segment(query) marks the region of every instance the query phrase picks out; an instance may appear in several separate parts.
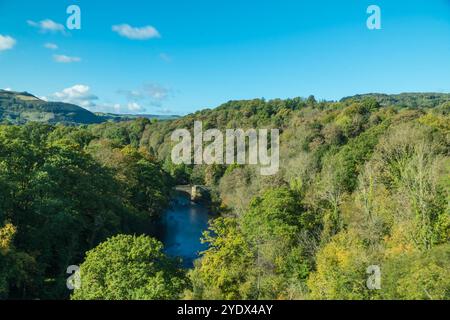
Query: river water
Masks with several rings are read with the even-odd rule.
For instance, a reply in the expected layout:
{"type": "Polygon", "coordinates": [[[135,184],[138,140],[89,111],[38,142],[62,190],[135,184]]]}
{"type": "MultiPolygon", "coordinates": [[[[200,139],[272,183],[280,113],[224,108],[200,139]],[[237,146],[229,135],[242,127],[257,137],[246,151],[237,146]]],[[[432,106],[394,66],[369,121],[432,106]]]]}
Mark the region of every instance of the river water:
{"type": "Polygon", "coordinates": [[[202,244],[200,240],[202,234],[208,227],[208,221],[211,217],[206,206],[198,203],[191,202],[189,197],[182,193],[179,193],[173,198],[171,206],[161,218],[162,236],[162,241],[165,247],[165,253],[170,256],[183,258],[183,267],[189,268],[193,266],[193,261],[199,257],[199,252],[203,251],[207,248],[207,244],[202,244]]]}

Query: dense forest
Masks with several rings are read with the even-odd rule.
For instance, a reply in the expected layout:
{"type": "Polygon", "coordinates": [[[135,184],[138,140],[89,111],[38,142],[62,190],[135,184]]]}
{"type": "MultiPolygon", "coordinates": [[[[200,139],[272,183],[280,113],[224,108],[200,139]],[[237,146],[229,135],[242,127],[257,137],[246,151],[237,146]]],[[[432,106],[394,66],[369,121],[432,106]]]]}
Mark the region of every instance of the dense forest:
{"type": "Polygon", "coordinates": [[[178,119],[163,121],[145,119],[74,126],[30,122],[23,125],[0,125],[0,298],[9,299],[450,299],[450,95],[420,93],[396,95],[369,94],[345,98],[338,102],[316,101],[315,97],[290,99],[231,101],[217,108],[204,110],[178,119]],[[274,176],[261,176],[256,166],[237,165],[174,165],[170,157],[173,144],[170,134],[179,127],[192,130],[194,121],[202,121],[204,128],[275,128],[280,129],[280,171],[274,176]],[[157,221],[169,204],[172,188],[178,184],[198,184],[207,186],[211,194],[211,211],[217,213],[201,240],[209,245],[190,271],[183,269],[180,259],[165,256],[161,242],[157,240],[157,221]],[[67,266],[80,264],[81,287],[72,292],[66,289],[67,266]],[[381,272],[381,287],[374,291],[367,287],[367,268],[377,265],[381,272]]]}

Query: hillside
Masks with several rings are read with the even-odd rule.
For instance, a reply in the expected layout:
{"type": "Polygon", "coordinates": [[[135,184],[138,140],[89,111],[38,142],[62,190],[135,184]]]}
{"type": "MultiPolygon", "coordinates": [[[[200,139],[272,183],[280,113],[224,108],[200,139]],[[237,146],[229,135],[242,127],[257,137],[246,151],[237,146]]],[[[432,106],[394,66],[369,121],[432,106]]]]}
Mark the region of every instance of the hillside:
{"type": "Polygon", "coordinates": [[[58,102],[47,102],[27,92],[17,92],[0,90],[0,122],[7,124],[24,124],[28,122],[39,122],[51,124],[61,123],[69,125],[86,124],[96,124],[106,122],[112,122],[129,121],[134,119],[141,118],[164,120],[176,118],[178,116],[141,115],[124,115],[104,113],[93,113],[83,108],[73,104],[58,102]]]}
{"type": "Polygon", "coordinates": [[[100,123],[104,121],[102,118],[81,107],[71,104],[59,102],[47,102],[40,99],[33,95],[26,92],[17,92],[0,90],[0,122],[12,124],[23,124],[32,121],[48,123],[52,124],[56,123],[73,124],[89,124],[100,123]]]}
{"type": "Polygon", "coordinates": [[[368,98],[372,98],[376,99],[378,103],[383,106],[395,106],[399,107],[420,108],[426,108],[435,107],[447,102],[450,102],[450,94],[446,93],[412,93],[390,94],[371,93],[369,94],[362,94],[344,98],[340,101],[344,102],[348,100],[361,101],[368,98]]]}

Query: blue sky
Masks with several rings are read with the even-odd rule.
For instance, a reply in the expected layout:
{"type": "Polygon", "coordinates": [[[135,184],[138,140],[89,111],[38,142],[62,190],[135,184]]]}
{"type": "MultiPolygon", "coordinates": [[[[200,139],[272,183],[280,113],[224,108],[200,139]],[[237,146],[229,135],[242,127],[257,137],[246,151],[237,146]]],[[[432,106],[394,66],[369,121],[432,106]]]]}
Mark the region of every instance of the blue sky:
{"type": "Polygon", "coordinates": [[[0,88],[31,92],[39,97],[76,103],[92,110],[124,113],[185,114],[207,107],[214,107],[229,100],[260,98],[283,98],[314,95],[320,99],[336,99],[358,93],[377,92],[392,93],[416,91],[450,92],[450,0],[444,0],[344,0],[340,1],[262,0],[131,0],[125,1],[87,0],[78,1],[54,0],[28,1],[21,0],[0,0],[0,88]],[[366,27],[367,7],[373,3],[381,8],[382,30],[370,30],[366,27]],[[81,8],[81,30],[68,30],[66,26],[66,8],[74,3],[81,8]]]}

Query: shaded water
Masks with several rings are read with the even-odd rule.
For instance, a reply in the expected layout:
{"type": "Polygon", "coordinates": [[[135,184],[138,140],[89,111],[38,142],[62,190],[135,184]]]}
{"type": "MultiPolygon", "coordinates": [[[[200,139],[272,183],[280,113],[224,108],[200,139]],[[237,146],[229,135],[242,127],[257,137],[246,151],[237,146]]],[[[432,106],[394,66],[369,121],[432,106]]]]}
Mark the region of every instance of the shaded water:
{"type": "Polygon", "coordinates": [[[184,267],[192,267],[194,260],[199,257],[199,252],[203,251],[207,248],[207,244],[202,244],[200,240],[202,234],[208,227],[208,221],[211,217],[206,206],[198,203],[191,202],[189,196],[179,193],[172,201],[171,207],[167,211],[161,218],[162,236],[162,241],[165,247],[165,253],[170,256],[182,258],[184,267]]]}

